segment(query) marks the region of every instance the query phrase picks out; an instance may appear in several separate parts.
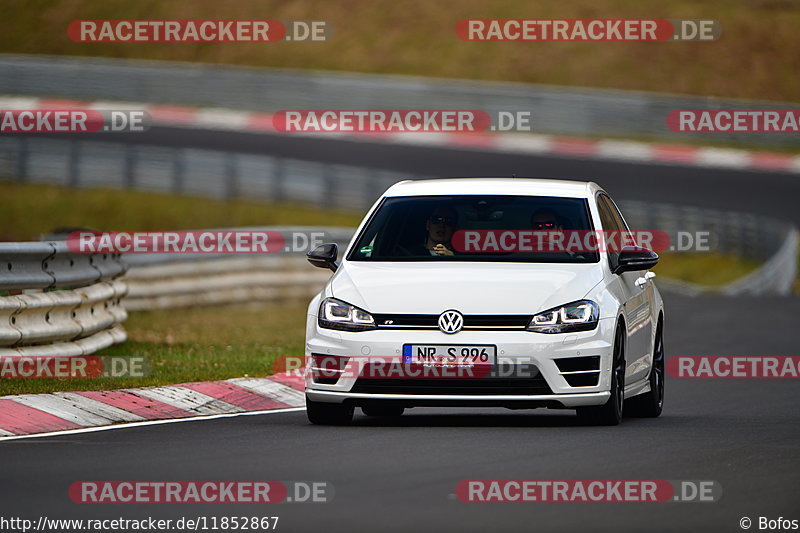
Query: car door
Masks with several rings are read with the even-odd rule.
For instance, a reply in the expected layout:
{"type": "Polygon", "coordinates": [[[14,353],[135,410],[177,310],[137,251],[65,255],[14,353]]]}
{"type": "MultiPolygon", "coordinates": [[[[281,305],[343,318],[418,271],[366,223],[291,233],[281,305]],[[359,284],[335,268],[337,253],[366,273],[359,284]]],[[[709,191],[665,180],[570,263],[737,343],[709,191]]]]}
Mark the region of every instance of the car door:
{"type": "MultiPolygon", "coordinates": [[[[626,321],[628,342],[626,356],[626,384],[631,384],[646,378],[648,375],[651,362],[653,321],[653,312],[654,290],[651,281],[645,278],[645,271],[617,273],[624,302],[624,314],[626,321]]],[[[598,208],[604,230],[627,232],[629,229],[616,206],[607,194],[599,193],[598,198],[598,208]]],[[[608,253],[611,270],[615,268],[618,262],[619,252],[608,253]]]]}

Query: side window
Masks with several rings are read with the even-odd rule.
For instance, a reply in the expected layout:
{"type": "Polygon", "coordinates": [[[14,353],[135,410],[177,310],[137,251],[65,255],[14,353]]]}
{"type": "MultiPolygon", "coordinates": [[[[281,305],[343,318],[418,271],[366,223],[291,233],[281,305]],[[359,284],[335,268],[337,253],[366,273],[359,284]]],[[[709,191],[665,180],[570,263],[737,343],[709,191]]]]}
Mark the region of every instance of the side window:
{"type": "MultiPolygon", "coordinates": [[[[624,224],[607,196],[603,194],[598,194],[597,199],[598,209],[600,216],[603,231],[622,231],[624,228],[624,224]]],[[[610,252],[607,254],[610,267],[612,271],[617,267],[619,258],[619,253],[610,252]]]]}
{"type": "Polygon", "coordinates": [[[598,208],[603,228],[602,229],[606,231],[615,230],[619,230],[620,228],[618,223],[615,217],[607,196],[601,194],[597,196],[598,204],[598,208]]]}
{"type": "Polygon", "coordinates": [[[634,232],[632,232],[622,216],[622,215],[619,209],[610,197],[606,197],[606,199],[612,209],[612,213],[622,231],[625,232],[625,238],[619,242],[621,246],[636,245],[636,240],[634,232]]]}
{"type": "Polygon", "coordinates": [[[604,196],[610,207],[613,215],[620,229],[624,231],[629,231],[629,228],[622,215],[619,209],[610,197],[604,196]]]}

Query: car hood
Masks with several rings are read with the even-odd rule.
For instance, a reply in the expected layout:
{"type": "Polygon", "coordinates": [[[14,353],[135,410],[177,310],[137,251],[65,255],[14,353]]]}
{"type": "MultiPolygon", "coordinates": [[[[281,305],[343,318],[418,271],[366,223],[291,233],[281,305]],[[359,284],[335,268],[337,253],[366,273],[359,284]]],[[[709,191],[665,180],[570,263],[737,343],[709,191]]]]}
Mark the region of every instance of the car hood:
{"type": "Polygon", "coordinates": [[[599,264],[463,263],[411,262],[403,263],[383,263],[345,262],[331,280],[330,289],[334,297],[374,313],[411,314],[439,314],[448,309],[455,309],[465,314],[531,314],[582,298],[603,279],[599,264]]]}

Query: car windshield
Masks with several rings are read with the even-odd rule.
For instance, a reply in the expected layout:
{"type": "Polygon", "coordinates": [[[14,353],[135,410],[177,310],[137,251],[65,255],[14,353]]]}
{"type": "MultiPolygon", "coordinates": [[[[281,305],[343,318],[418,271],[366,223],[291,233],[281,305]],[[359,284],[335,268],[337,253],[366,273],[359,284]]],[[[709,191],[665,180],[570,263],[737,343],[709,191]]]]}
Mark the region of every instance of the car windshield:
{"type": "Polygon", "coordinates": [[[593,230],[586,199],[536,196],[455,195],[449,196],[387,197],[373,214],[361,232],[347,259],[351,261],[436,261],[570,263],[590,263],[599,261],[596,249],[581,248],[571,249],[548,246],[555,238],[567,234],[585,234],[593,230]]]}

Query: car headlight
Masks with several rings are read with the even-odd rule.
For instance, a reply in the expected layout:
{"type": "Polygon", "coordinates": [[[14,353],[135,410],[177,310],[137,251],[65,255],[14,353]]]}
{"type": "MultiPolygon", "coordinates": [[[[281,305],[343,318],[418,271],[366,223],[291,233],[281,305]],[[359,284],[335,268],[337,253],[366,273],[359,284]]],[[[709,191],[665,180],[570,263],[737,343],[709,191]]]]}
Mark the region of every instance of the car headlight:
{"type": "Polygon", "coordinates": [[[318,315],[318,323],[320,327],[330,329],[349,331],[362,331],[376,328],[374,318],[367,312],[357,307],[334,298],[325,298],[321,303],[318,315]]]}
{"type": "Polygon", "coordinates": [[[597,326],[599,315],[599,307],[595,302],[588,300],[581,300],[544,311],[534,315],[527,328],[530,331],[542,333],[560,333],[592,330],[597,326]]]}

